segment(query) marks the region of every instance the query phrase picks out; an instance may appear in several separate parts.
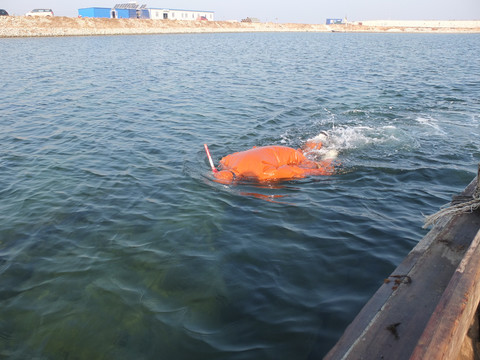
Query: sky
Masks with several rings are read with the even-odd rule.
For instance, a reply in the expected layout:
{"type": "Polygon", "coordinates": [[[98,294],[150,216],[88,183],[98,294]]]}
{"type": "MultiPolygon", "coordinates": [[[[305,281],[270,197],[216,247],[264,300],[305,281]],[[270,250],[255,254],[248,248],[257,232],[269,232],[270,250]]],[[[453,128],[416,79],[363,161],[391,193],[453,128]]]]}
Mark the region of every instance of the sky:
{"type": "MultiPolygon", "coordinates": [[[[480,0],[303,0],[289,1],[267,0],[139,0],[138,4],[144,4],[152,8],[159,8],[215,11],[215,20],[240,20],[247,17],[255,17],[264,22],[323,24],[326,18],[346,18],[350,21],[375,20],[480,20],[480,0]]],[[[125,3],[129,0],[0,0],[0,8],[6,10],[12,15],[22,15],[35,8],[51,8],[57,16],[78,16],[78,8],[91,7],[112,7],[118,3],[125,3]]]]}

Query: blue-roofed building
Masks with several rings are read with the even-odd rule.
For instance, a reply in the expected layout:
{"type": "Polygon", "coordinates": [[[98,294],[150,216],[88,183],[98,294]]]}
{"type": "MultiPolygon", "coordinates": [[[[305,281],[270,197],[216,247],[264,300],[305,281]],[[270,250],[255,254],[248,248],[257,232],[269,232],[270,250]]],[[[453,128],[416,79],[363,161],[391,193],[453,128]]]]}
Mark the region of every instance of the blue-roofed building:
{"type": "Polygon", "coordinates": [[[111,16],[111,8],[97,7],[92,7],[88,8],[84,8],[78,9],[78,13],[79,17],[98,18],[110,18],[111,16]]]}
{"type": "Polygon", "coordinates": [[[137,10],[137,18],[142,19],[149,19],[150,17],[150,13],[148,9],[141,9],[137,10]]]}
{"type": "Polygon", "coordinates": [[[119,19],[124,18],[137,18],[137,13],[135,9],[122,9],[114,8],[112,11],[112,17],[119,18],[119,19]]]}
{"type": "Polygon", "coordinates": [[[345,23],[343,19],[335,18],[328,18],[326,19],[326,23],[327,25],[336,24],[343,24],[345,23]]]}
{"type": "Polygon", "coordinates": [[[117,4],[115,5],[112,11],[112,17],[119,18],[139,18],[140,12],[140,10],[145,8],[147,6],[145,5],[140,6],[135,2],[129,2],[131,3],[117,4]]]}

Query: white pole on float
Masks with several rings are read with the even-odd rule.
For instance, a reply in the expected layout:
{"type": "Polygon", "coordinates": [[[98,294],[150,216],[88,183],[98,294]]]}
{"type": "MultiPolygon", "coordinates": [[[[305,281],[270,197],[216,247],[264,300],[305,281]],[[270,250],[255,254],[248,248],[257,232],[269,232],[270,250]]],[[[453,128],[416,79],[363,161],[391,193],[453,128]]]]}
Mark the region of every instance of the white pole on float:
{"type": "Polygon", "coordinates": [[[208,148],[207,144],[204,144],[204,146],[209,162],[212,169],[213,174],[214,173],[218,172],[218,171],[215,167],[213,163],[213,161],[208,148]]]}

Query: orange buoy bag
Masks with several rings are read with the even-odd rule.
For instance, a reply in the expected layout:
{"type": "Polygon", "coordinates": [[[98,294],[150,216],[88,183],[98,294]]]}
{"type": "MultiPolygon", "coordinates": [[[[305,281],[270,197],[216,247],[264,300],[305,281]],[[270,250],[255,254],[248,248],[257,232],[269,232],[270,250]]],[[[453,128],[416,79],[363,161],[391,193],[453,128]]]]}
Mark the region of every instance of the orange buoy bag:
{"type": "Polygon", "coordinates": [[[220,160],[220,167],[222,171],[215,174],[215,177],[220,180],[229,181],[236,177],[252,179],[260,181],[271,181],[301,178],[310,175],[328,175],[330,170],[325,169],[324,165],[330,166],[331,161],[327,164],[324,162],[319,163],[308,160],[302,152],[289,147],[281,146],[266,146],[264,147],[255,147],[249,150],[234,153],[226,156],[220,160]]]}

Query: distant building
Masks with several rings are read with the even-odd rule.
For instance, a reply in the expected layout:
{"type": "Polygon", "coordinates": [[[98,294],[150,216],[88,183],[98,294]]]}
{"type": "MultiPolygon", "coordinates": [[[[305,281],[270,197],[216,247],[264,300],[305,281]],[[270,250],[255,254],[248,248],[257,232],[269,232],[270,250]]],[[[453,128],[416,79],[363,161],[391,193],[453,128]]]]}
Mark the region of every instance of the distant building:
{"type": "Polygon", "coordinates": [[[78,9],[78,13],[80,17],[111,18],[126,18],[149,19],[178,20],[203,20],[214,21],[214,11],[190,10],[154,8],[147,8],[146,5],[138,5],[135,1],[123,4],[116,4],[113,8],[95,7],[78,9]]]}
{"type": "Polygon", "coordinates": [[[121,4],[116,4],[112,10],[111,15],[112,18],[148,18],[148,10],[146,9],[146,5],[139,5],[135,2],[131,2],[127,3],[121,4]]]}
{"type": "Polygon", "coordinates": [[[149,10],[150,18],[153,19],[176,20],[203,20],[214,21],[214,12],[212,11],[191,10],[175,9],[152,8],[147,10],[149,10]]]}
{"type": "Polygon", "coordinates": [[[84,8],[78,9],[78,14],[80,17],[99,18],[110,18],[111,16],[111,8],[96,7],[93,7],[89,8],[84,8]]]}
{"type": "Polygon", "coordinates": [[[326,24],[328,25],[337,24],[345,24],[344,19],[332,18],[327,18],[326,20],[326,24]]]}

